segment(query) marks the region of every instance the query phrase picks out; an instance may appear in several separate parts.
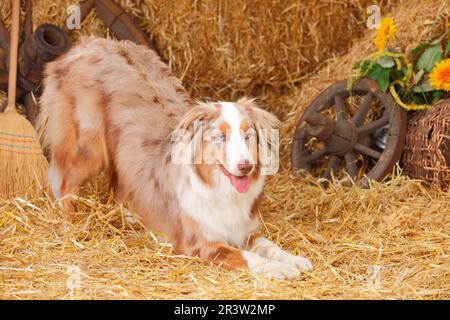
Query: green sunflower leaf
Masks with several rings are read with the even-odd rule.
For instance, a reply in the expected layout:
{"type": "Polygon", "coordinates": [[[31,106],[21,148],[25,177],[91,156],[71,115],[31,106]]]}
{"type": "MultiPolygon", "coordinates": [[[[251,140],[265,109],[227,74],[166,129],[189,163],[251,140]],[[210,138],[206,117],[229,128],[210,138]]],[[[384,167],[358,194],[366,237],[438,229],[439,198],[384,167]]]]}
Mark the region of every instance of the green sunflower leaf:
{"type": "Polygon", "coordinates": [[[367,75],[376,81],[380,89],[384,92],[386,92],[386,91],[389,86],[389,77],[391,69],[387,68],[384,68],[377,63],[372,66],[367,75]]]}
{"type": "Polygon", "coordinates": [[[411,52],[413,61],[416,61],[419,57],[425,50],[426,49],[430,47],[432,45],[429,43],[423,43],[411,50],[411,52]]]}
{"type": "Polygon", "coordinates": [[[377,62],[381,67],[386,68],[391,68],[396,65],[394,60],[392,57],[388,56],[382,56],[376,60],[376,64],[377,62]]]}
{"type": "Polygon", "coordinates": [[[416,69],[418,70],[423,69],[427,72],[431,72],[436,62],[438,62],[442,60],[442,51],[440,45],[436,45],[434,46],[429,48],[425,50],[418,60],[416,65],[416,69]]]}
{"type": "Polygon", "coordinates": [[[421,81],[422,81],[424,75],[424,71],[425,70],[421,69],[414,75],[414,83],[417,84],[421,81]]]}
{"type": "Polygon", "coordinates": [[[431,86],[428,75],[426,75],[421,82],[417,85],[413,86],[412,90],[417,93],[422,93],[435,91],[435,89],[431,86]]]}
{"type": "Polygon", "coordinates": [[[442,99],[445,93],[443,90],[435,90],[437,91],[433,91],[433,103],[437,102],[438,100],[442,99]]]}

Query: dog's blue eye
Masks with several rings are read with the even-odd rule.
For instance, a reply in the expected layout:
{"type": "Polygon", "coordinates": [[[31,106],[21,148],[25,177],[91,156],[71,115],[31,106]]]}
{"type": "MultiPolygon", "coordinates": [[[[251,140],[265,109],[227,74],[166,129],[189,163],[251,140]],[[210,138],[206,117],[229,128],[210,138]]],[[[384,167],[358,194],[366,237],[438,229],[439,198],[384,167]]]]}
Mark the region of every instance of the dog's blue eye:
{"type": "Polygon", "coordinates": [[[219,134],[215,136],[214,137],[214,141],[218,142],[222,142],[225,141],[225,136],[222,132],[221,134],[219,134]]]}
{"type": "Polygon", "coordinates": [[[255,136],[255,134],[252,130],[251,132],[246,132],[244,136],[245,141],[246,140],[249,140],[255,136]]]}

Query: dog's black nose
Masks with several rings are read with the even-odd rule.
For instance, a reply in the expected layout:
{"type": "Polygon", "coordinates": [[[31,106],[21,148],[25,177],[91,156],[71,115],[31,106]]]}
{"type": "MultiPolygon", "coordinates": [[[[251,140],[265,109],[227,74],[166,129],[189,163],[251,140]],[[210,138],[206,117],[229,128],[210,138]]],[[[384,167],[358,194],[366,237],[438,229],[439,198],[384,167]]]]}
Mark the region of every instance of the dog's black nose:
{"type": "Polygon", "coordinates": [[[253,164],[249,164],[251,163],[247,160],[246,160],[243,162],[238,164],[238,166],[237,166],[240,172],[245,175],[252,171],[253,167],[253,164]]]}

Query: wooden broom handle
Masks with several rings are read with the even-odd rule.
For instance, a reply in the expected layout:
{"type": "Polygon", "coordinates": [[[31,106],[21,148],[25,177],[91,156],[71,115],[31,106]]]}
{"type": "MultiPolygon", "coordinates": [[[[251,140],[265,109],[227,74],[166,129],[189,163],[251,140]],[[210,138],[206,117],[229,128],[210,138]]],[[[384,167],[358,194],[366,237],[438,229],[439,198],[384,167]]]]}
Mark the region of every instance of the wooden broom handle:
{"type": "Polygon", "coordinates": [[[12,0],[12,24],[11,31],[10,52],[9,67],[8,90],[8,102],[6,107],[5,112],[9,111],[13,111],[17,112],[15,104],[16,97],[17,65],[18,53],[19,31],[20,7],[20,0],[12,0]]]}

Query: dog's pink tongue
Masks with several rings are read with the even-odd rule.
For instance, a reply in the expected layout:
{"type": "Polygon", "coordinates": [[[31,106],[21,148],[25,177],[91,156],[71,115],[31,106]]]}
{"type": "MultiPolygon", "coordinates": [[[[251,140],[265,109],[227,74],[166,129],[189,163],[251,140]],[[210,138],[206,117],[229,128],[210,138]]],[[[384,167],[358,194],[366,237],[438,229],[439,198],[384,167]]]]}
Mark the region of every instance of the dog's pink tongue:
{"type": "Polygon", "coordinates": [[[244,176],[240,177],[231,175],[230,178],[231,183],[235,188],[238,192],[243,193],[247,192],[249,190],[251,183],[251,178],[247,176],[244,176]]]}

